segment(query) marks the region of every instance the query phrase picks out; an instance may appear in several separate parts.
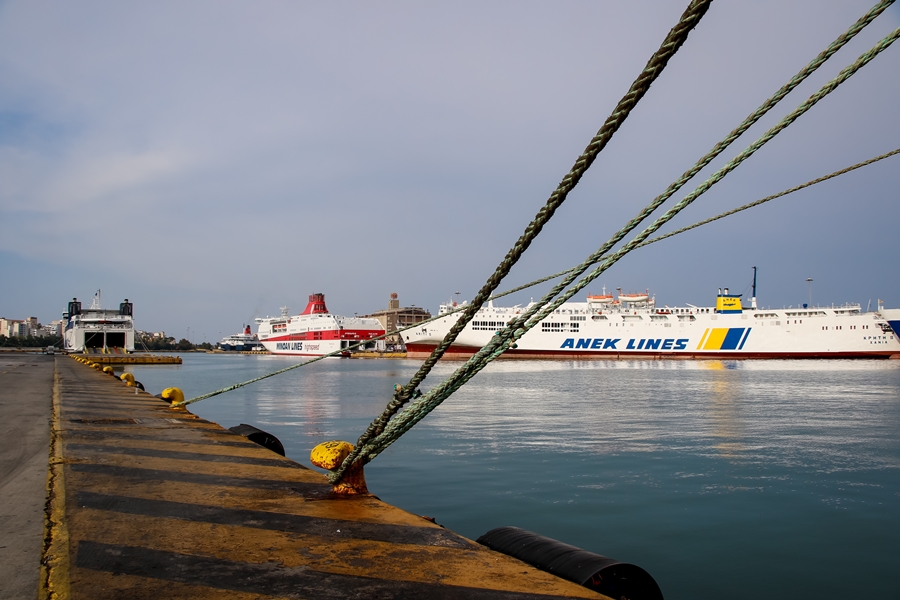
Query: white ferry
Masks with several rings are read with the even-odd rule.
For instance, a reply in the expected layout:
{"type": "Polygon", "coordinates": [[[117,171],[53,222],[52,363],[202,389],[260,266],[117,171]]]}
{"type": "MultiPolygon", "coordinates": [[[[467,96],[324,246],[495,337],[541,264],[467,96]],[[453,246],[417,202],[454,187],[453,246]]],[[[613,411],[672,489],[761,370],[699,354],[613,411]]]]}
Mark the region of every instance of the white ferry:
{"type": "Polygon", "coordinates": [[[67,312],[63,313],[64,329],[64,349],[70,352],[125,353],[134,351],[135,336],[133,318],[133,304],[126,299],[119,306],[118,310],[101,308],[101,296],[99,291],[94,295],[90,308],[82,309],[82,303],[75,298],[69,303],[67,312]]]}
{"type": "Polygon", "coordinates": [[[265,349],[259,341],[256,335],[252,334],[250,326],[246,325],[241,333],[231,335],[222,339],[219,343],[219,349],[226,351],[260,351],[265,349]]]}
{"type": "MultiPolygon", "coordinates": [[[[503,354],[504,358],[683,358],[687,359],[810,358],[900,358],[900,310],[896,310],[895,329],[881,312],[863,312],[858,304],[827,307],[803,307],[779,309],[757,308],[755,286],[749,308],[742,305],[741,296],[720,289],[714,306],[658,307],[650,293],[588,296],[586,302],[567,302],[528,332],[503,354]]],[[[467,358],[483,346],[514,317],[526,311],[529,306],[497,307],[490,303],[482,307],[445,354],[449,358],[467,358]]],[[[402,333],[409,358],[424,358],[441,342],[460,314],[449,314],[457,305],[451,302],[441,305],[439,312],[448,316],[402,333]]]]}
{"type": "Polygon", "coordinates": [[[374,347],[374,343],[366,341],[384,334],[385,330],[379,320],[371,318],[345,317],[330,314],[325,304],[324,294],[318,293],[309,296],[309,301],[306,308],[300,315],[290,316],[287,307],[281,308],[281,317],[268,317],[255,319],[257,326],[257,336],[260,342],[270,353],[284,355],[318,356],[340,351],[349,352],[348,347],[364,341],[364,348],[374,347]]]}

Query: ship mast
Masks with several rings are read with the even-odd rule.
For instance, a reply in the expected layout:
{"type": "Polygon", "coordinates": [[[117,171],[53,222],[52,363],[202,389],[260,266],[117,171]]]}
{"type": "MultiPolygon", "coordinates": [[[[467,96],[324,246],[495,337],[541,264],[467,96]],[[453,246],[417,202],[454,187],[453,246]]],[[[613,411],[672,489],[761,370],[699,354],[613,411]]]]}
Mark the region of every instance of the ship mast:
{"type": "Polygon", "coordinates": [[[752,285],[751,306],[752,310],[757,308],[757,296],[756,292],[757,282],[757,267],[753,266],[753,278],[752,285]]]}

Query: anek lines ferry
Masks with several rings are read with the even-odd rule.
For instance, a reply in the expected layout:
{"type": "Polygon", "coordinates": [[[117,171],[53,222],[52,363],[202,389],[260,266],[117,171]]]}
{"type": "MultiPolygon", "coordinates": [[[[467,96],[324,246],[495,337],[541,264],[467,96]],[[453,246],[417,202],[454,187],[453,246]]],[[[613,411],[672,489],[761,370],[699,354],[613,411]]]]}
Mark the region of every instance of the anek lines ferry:
{"type": "MultiPolygon", "coordinates": [[[[858,303],[835,307],[810,307],[779,309],[758,309],[754,292],[750,307],[742,306],[740,295],[730,294],[726,288],[719,291],[714,307],[687,306],[658,308],[649,294],[630,294],[587,296],[587,302],[566,302],[522,337],[502,356],[510,358],[718,358],[900,358],[900,339],[881,312],[862,312],[858,303]]],[[[467,358],[487,343],[493,335],[529,307],[495,307],[491,303],[482,307],[446,353],[446,357],[467,358]]],[[[443,338],[460,315],[451,313],[456,303],[442,304],[438,313],[448,316],[402,333],[410,358],[426,357],[443,338]]]]}

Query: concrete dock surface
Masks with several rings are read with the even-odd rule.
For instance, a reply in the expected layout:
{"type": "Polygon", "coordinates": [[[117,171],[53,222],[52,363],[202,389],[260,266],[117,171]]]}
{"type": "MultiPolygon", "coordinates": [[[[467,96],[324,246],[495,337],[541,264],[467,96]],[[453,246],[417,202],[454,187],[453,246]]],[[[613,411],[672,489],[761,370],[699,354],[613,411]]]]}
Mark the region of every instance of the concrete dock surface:
{"type": "MultiPolygon", "coordinates": [[[[3,526],[21,526],[22,551],[15,551],[19,566],[4,565],[4,586],[10,572],[23,575],[2,597],[20,598],[135,599],[227,597],[235,599],[266,598],[356,598],[505,599],[603,598],[596,593],[488,549],[424,519],[371,497],[337,498],[323,475],[278,455],[184,409],[173,409],[166,403],[68,357],[15,357],[3,357],[1,382],[16,382],[17,389],[3,385],[3,415],[34,424],[29,445],[3,450],[3,526]],[[49,493],[47,530],[41,531],[45,495],[49,493]],[[8,511],[7,493],[19,507],[8,511]],[[7,463],[23,465],[8,472],[7,463]]],[[[4,445],[14,435],[22,440],[22,432],[4,435],[4,445]]]]}
{"type": "Polygon", "coordinates": [[[3,353],[0,357],[0,599],[36,598],[38,593],[39,569],[43,540],[45,498],[47,493],[48,454],[52,405],[54,358],[37,354],[3,353]]]}

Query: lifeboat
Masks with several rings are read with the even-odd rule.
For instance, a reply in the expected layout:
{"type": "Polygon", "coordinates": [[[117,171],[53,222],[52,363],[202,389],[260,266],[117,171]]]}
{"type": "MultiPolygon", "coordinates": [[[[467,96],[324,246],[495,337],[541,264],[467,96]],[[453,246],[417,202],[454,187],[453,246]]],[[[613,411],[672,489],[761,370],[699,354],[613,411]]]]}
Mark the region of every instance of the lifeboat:
{"type": "Polygon", "coordinates": [[[612,294],[605,294],[603,295],[588,295],[587,299],[589,303],[598,304],[608,304],[613,302],[614,298],[612,294]]]}
{"type": "Polygon", "coordinates": [[[650,298],[648,290],[643,293],[619,293],[618,298],[620,302],[632,303],[636,303],[647,302],[650,298]]]}

